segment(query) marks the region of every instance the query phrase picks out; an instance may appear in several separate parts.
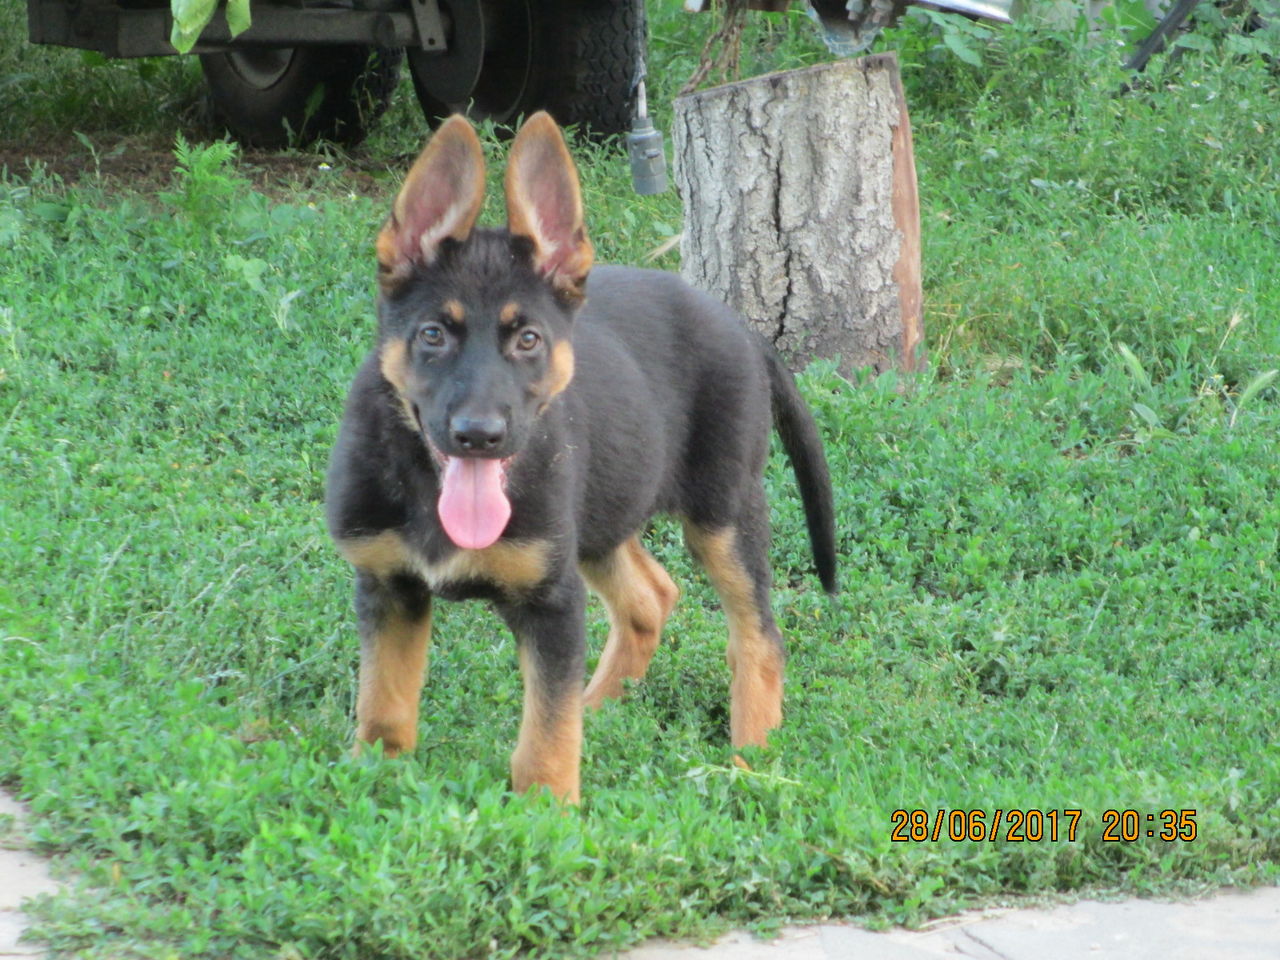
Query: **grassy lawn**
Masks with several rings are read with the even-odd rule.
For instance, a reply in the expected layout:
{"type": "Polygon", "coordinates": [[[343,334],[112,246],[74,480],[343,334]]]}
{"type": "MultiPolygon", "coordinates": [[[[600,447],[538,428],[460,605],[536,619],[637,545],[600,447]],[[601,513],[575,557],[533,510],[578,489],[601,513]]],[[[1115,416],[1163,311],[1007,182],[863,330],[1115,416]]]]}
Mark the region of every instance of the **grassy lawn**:
{"type": "MultiPolygon", "coordinates": [[[[87,67],[76,55],[14,48],[2,53],[6,156],[23,148],[11,108],[29,103],[32,141],[81,130],[87,175],[72,186],[40,164],[12,164],[0,182],[0,781],[33,803],[38,841],[84,881],[35,907],[39,933],[58,949],[90,957],[435,957],[595,955],[654,934],[702,936],[723,926],[833,916],[913,923],[971,904],[1061,893],[1165,893],[1280,880],[1280,469],[1278,465],[1280,324],[1277,72],[1263,59],[1193,52],[1123,97],[1115,47],[1028,26],[1005,29],[974,67],[947,53],[926,29],[910,24],[881,41],[903,56],[923,194],[930,373],[904,391],[891,378],[852,384],[818,363],[801,380],[824,433],[836,483],[843,592],[827,599],[812,575],[795,486],[780,453],[770,464],[778,618],[790,641],[786,724],[746,773],[729,762],[724,618],[669,522],[655,523],[647,542],[686,591],[647,678],[625,701],[587,718],[581,810],[509,794],[506,768],[521,708],[514,644],[493,614],[476,604],[439,607],[418,750],[406,759],[350,758],[356,651],[349,573],[323,533],[322,476],[348,380],[372,339],[372,238],[421,131],[406,83],[387,123],[361,155],[295,154],[306,182],[249,182],[258,168],[226,146],[179,147],[163,189],[95,178],[91,150],[115,149],[109,116],[124,93],[184,96],[180,65],[87,67]],[[1035,841],[893,840],[894,811],[1059,811],[1058,838],[1035,841]],[[1106,839],[1107,810],[1194,810],[1194,840],[1106,839]],[[58,63],[70,64],[61,106],[40,97],[58,63]]],[[[636,263],[680,227],[677,197],[633,198],[618,150],[580,145],[589,220],[601,261],[636,263]]],[[[653,95],[660,117],[695,62],[708,24],[654,10],[653,95]]],[[[750,70],[823,59],[804,19],[753,20],[743,60],[750,70]]],[[[172,144],[172,120],[139,117],[125,135],[172,144]]],[[[592,607],[592,651],[604,642],[603,613],[592,607]]],[[[486,138],[495,176],[505,147],[486,138]]]]}

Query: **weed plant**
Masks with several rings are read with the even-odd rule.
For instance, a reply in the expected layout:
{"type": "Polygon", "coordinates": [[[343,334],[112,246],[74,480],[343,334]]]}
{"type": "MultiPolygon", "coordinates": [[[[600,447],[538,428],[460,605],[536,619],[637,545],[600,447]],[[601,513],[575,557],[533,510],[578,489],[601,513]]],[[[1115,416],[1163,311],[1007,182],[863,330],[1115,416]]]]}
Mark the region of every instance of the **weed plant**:
{"type": "MultiPolygon", "coordinates": [[[[786,724],[739,770],[728,748],[723,616],[667,521],[655,523],[647,541],[686,591],[646,680],[587,721],[581,810],[508,793],[507,760],[519,719],[520,683],[512,641],[480,605],[440,605],[417,752],[399,760],[349,756],[356,656],[349,574],[322,530],[322,474],[348,380],[373,338],[371,240],[388,203],[327,187],[265,195],[251,187],[231,147],[179,142],[172,187],[153,195],[10,169],[0,186],[0,780],[32,803],[39,849],[58,855],[73,887],[34,904],[40,938],[81,957],[428,957],[596,955],[651,935],[702,936],[733,923],[768,931],[787,919],[837,916],[913,924],[967,905],[1059,894],[1190,892],[1280,879],[1280,661],[1277,654],[1280,475],[1276,472],[1277,356],[1275,73],[1260,56],[1222,63],[1193,50],[1123,96],[1114,45],[1024,25],[975,44],[981,67],[954,56],[931,25],[911,22],[883,41],[901,52],[912,106],[924,207],[930,372],[912,382],[847,380],[819,362],[801,380],[824,433],[836,485],[843,592],[828,600],[813,578],[794,484],[779,452],[769,462],[778,617],[790,640],[786,724]],[[1082,811],[1075,833],[1037,841],[893,840],[894,811],[1069,811],[1082,811]],[[1195,810],[1195,840],[1125,839],[1104,839],[1105,810],[1195,810]]],[[[602,259],[636,263],[680,228],[675,197],[633,198],[616,148],[579,145],[591,225],[602,259]]],[[[655,8],[651,72],[660,117],[711,25],[655,8]]],[[[814,62],[824,56],[800,18],[753,20],[743,58],[749,69],[814,62]]],[[[420,130],[390,130],[369,148],[390,158],[417,146],[420,130]]],[[[597,652],[606,628],[596,607],[588,627],[597,652]]],[[[495,175],[505,146],[486,135],[495,175]]]]}

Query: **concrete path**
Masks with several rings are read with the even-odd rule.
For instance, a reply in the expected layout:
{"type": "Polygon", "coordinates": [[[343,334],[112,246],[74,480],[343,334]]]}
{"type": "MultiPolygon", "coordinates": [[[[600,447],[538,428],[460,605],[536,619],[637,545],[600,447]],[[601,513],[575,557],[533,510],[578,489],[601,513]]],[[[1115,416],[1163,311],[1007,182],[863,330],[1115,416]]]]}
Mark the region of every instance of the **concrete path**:
{"type": "Polygon", "coordinates": [[[708,948],[656,941],[617,955],[618,960],[931,960],[940,956],[976,960],[1280,960],[1280,886],[1242,892],[1224,892],[1203,900],[1173,903],[1141,900],[1108,903],[1085,901],[1051,908],[977,911],[935,922],[921,931],[898,929],[876,934],[846,923],[784,928],[779,938],[763,942],[741,932],[730,933],[708,948]]]}
{"type": "MultiPolygon", "coordinates": [[[[976,911],[934,922],[922,931],[897,929],[882,933],[869,932],[849,923],[785,928],[777,938],[762,942],[743,932],[730,933],[709,947],[655,941],[615,955],[620,960],[930,960],[939,956],[975,960],[1280,960],[1280,886],[1242,892],[1224,892],[1203,900],[1173,903],[1141,900],[1106,903],[1087,901],[1050,908],[976,911]]],[[[17,818],[11,831],[0,830],[0,960],[44,958],[45,952],[18,939],[28,924],[20,908],[24,899],[58,889],[45,861],[26,848],[23,807],[0,790],[0,814],[17,818]]]]}
{"type": "Polygon", "coordinates": [[[0,790],[0,817],[14,817],[12,829],[7,830],[0,826],[0,958],[20,957],[24,958],[41,957],[43,952],[30,943],[19,943],[19,937],[29,924],[20,909],[22,901],[42,893],[57,891],[58,885],[50,875],[47,862],[29,850],[26,842],[25,809],[6,793],[0,790]]]}

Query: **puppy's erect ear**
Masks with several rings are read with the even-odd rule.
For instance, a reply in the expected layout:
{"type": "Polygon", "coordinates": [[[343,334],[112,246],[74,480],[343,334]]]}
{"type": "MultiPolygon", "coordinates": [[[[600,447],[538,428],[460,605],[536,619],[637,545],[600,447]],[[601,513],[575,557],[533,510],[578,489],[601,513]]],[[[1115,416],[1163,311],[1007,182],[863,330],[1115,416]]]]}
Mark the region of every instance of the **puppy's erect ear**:
{"type": "Polygon", "coordinates": [[[511,234],[529,237],[533,241],[535,266],[563,293],[580,296],[594,257],[594,251],[585,229],[580,188],[576,170],[559,129],[548,113],[538,112],[528,119],[515,138],[505,179],[508,225],[511,234]]]}
{"type": "Polygon", "coordinates": [[[465,240],[475,223],[483,201],[485,178],[483,154],[480,143],[470,123],[460,115],[453,115],[435,132],[409,172],[393,206],[392,212],[377,239],[376,247],[382,283],[395,283],[407,274],[412,264],[428,265],[433,262],[443,239],[465,240]]]}

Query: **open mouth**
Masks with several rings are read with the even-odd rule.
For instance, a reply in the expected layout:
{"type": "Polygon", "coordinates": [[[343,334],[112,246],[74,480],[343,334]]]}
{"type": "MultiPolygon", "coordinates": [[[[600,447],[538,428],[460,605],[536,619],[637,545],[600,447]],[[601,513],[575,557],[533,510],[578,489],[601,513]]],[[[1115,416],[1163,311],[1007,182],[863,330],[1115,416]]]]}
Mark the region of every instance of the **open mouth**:
{"type": "Polygon", "coordinates": [[[512,509],[506,490],[508,469],[514,457],[496,458],[446,455],[433,443],[419,418],[419,425],[424,439],[439,468],[441,490],[437,505],[437,513],[445,533],[455,545],[463,549],[484,549],[499,540],[511,517],[512,509]]]}

